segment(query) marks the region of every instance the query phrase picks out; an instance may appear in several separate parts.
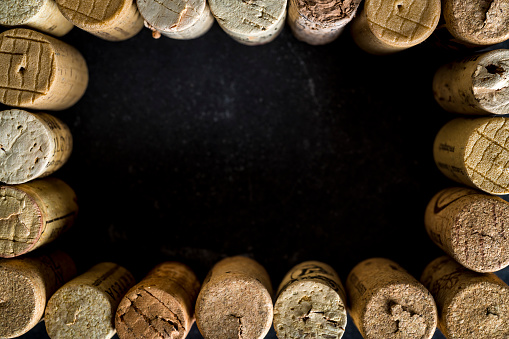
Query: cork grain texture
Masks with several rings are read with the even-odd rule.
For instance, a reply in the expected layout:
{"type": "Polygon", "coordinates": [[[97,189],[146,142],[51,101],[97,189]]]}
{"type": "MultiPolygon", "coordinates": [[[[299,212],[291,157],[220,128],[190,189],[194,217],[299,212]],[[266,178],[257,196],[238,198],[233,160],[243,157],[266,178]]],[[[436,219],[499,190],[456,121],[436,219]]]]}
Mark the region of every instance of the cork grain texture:
{"type": "Polygon", "coordinates": [[[44,5],[47,0],[5,0],[0,3],[0,24],[10,26],[17,25],[21,25],[27,23],[44,5]]]}
{"type": "Polygon", "coordinates": [[[356,10],[360,2],[356,0],[290,0],[298,9],[299,14],[306,18],[308,20],[323,26],[335,26],[341,19],[352,17],[356,10]]]}
{"type": "Polygon", "coordinates": [[[166,31],[182,31],[190,27],[200,20],[204,12],[210,12],[206,1],[200,0],[192,0],[188,1],[178,0],[137,0],[137,4],[141,14],[150,25],[159,30],[166,31]]]}

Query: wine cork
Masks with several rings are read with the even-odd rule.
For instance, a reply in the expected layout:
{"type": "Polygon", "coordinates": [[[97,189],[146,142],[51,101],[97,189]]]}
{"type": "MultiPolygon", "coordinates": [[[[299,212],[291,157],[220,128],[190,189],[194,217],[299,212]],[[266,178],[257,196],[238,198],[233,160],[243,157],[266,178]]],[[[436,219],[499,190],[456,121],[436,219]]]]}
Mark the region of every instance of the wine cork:
{"type": "Polygon", "coordinates": [[[457,263],[449,257],[444,256],[436,259],[429,264],[424,271],[421,280],[435,298],[439,312],[438,327],[447,338],[476,339],[505,339],[509,337],[509,287],[493,273],[478,273],[470,271],[457,263]]]}
{"type": "Polygon", "coordinates": [[[54,0],[2,0],[0,3],[0,25],[9,27],[16,26],[27,26],[34,29],[57,36],[62,36],[68,33],[74,27],[61,13],[54,0]]]}
{"type": "Polygon", "coordinates": [[[75,264],[67,254],[59,251],[37,256],[12,259],[0,259],[0,338],[12,338],[17,337],[27,332],[35,326],[42,318],[47,301],[56,290],[76,274],[75,264]]]}
{"type": "Polygon", "coordinates": [[[251,338],[249,339],[264,338],[271,326],[273,318],[272,289],[269,276],[264,268],[254,260],[244,257],[237,256],[224,259],[217,263],[209,273],[198,296],[196,306],[196,320],[198,328],[205,339],[215,338],[224,339],[251,338]]]}
{"type": "Polygon", "coordinates": [[[335,270],[327,264],[315,261],[306,261],[292,268],[283,279],[278,291],[278,296],[274,308],[274,328],[279,339],[307,338],[342,338],[347,322],[345,291],[335,270]]]}
{"type": "Polygon", "coordinates": [[[445,110],[456,113],[484,115],[489,114],[505,114],[509,113],[509,50],[502,49],[492,51],[467,58],[461,61],[451,63],[444,66],[439,69],[434,76],[433,85],[434,96],[436,100],[445,110]]]}
{"type": "Polygon", "coordinates": [[[115,316],[115,325],[119,338],[124,339],[130,338],[134,339],[139,338],[163,338],[182,339],[186,337],[190,330],[194,321],[194,308],[197,296],[200,288],[200,284],[196,276],[190,268],[183,264],[175,262],[166,262],[157,266],[139,283],[129,290],[120,303],[115,316]]]}
{"type": "Polygon", "coordinates": [[[287,21],[295,37],[300,40],[312,45],[321,45],[329,43],[336,39],[343,31],[345,27],[354,17],[361,0],[328,0],[324,1],[304,0],[289,0],[288,13],[287,21]]]}
{"type": "Polygon", "coordinates": [[[246,45],[258,45],[268,43],[275,39],[280,33],[284,25],[286,14],[287,0],[247,0],[243,1],[235,0],[209,0],[210,10],[223,30],[235,40],[246,45]]]}
{"type": "Polygon", "coordinates": [[[109,41],[120,41],[128,39],[136,35],[143,27],[143,20],[137,8],[135,1],[131,0],[56,0],[57,5],[64,16],[77,27],[86,31],[96,36],[109,41]]]}
{"type": "Polygon", "coordinates": [[[55,293],[48,302],[45,314],[46,329],[50,338],[110,338],[115,335],[114,314],[121,299],[127,291],[135,282],[134,278],[128,270],[114,263],[106,262],[95,265],[85,273],[68,282],[55,293]]]}
{"type": "Polygon", "coordinates": [[[419,339],[432,338],[437,324],[437,312],[435,303],[431,295],[420,283],[397,264],[387,259],[379,258],[372,258],[359,263],[350,273],[347,279],[346,288],[350,301],[350,314],[363,337],[367,339],[415,338],[419,339]]]}
{"type": "Polygon", "coordinates": [[[455,119],[444,125],[435,138],[433,149],[435,162],[442,173],[451,179],[482,190],[488,193],[497,195],[509,193],[509,173],[506,169],[509,165],[509,152],[507,146],[507,140],[509,136],[509,123],[506,118],[501,117],[485,118],[467,119],[461,118],[455,119]]]}
{"type": "Polygon", "coordinates": [[[155,31],[170,38],[177,39],[192,39],[197,38],[203,35],[212,27],[214,20],[206,0],[193,0],[185,2],[178,0],[137,0],[138,9],[150,28],[155,31]]]}
{"type": "Polygon", "coordinates": [[[11,106],[36,109],[55,110],[63,110],[72,106],[84,95],[88,82],[88,72],[85,60],[79,52],[71,46],[47,35],[27,29],[18,28],[6,31],[0,34],[0,84],[0,103],[11,106]]]}
{"type": "Polygon", "coordinates": [[[18,184],[49,175],[59,169],[69,158],[72,150],[73,142],[71,133],[67,125],[57,118],[45,113],[34,114],[23,110],[13,109],[0,112],[0,128],[3,132],[0,136],[0,182],[8,184],[18,184]]]}
{"type": "Polygon", "coordinates": [[[440,18],[441,6],[441,0],[366,0],[361,14],[352,21],[351,30],[353,38],[357,45],[362,49],[373,54],[387,54],[400,51],[414,46],[424,41],[431,35],[438,24],[440,18]]]}

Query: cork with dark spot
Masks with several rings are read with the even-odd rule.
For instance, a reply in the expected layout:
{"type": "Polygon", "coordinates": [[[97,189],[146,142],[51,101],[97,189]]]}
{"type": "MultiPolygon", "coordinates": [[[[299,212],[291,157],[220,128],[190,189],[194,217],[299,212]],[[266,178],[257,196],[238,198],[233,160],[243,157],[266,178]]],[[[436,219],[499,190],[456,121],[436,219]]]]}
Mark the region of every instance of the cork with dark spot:
{"type": "Polygon", "coordinates": [[[124,339],[133,338],[163,338],[182,339],[186,337],[190,330],[194,321],[194,308],[200,288],[200,284],[194,272],[186,265],[176,262],[166,262],[157,266],[141,281],[128,291],[119,304],[115,317],[115,325],[119,338],[124,339]]]}
{"type": "Polygon", "coordinates": [[[437,324],[437,310],[433,298],[426,288],[397,264],[387,259],[379,258],[373,258],[364,261],[355,266],[347,278],[346,289],[350,302],[350,314],[358,329],[365,339],[408,339],[412,338],[419,339],[432,338],[437,324]]]}
{"type": "Polygon", "coordinates": [[[272,289],[269,276],[264,268],[254,260],[245,257],[237,256],[224,259],[217,263],[209,273],[203,284],[197,299],[195,314],[198,328],[205,339],[215,338],[220,339],[251,339],[264,338],[271,326],[273,318],[272,289]]]}
{"type": "Polygon", "coordinates": [[[447,338],[470,339],[505,339],[509,337],[509,286],[492,273],[479,273],[468,270],[447,256],[443,256],[432,261],[425,269],[421,278],[422,283],[428,288],[435,298],[439,312],[439,318],[438,327],[447,338]]]}

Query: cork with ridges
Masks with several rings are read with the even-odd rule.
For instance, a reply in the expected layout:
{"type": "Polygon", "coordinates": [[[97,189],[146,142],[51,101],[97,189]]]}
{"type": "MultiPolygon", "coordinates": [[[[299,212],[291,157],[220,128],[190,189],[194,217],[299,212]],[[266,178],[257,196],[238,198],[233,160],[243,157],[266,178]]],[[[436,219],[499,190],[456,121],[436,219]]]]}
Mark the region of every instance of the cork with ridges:
{"type": "Polygon", "coordinates": [[[45,312],[45,324],[48,335],[52,338],[102,338],[107,339],[115,336],[114,318],[115,312],[121,299],[129,289],[134,285],[135,281],[131,273],[123,267],[111,262],[105,262],[96,265],[86,272],[70,281],[60,288],[49,300],[45,312]]]}
{"type": "Polygon", "coordinates": [[[166,262],[157,266],[141,281],[129,290],[123,298],[118,307],[115,317],[115,325],[119,338],[124,339],[147,338],[163,338],[182,339],[186,337],[194,322],[194,308],[200,288],[200,284],[194,272],[186,265],[176,262],[166,262]]]}
{"type": "Polygon", "coordinates": [[[198,328],[205,339],[230,339],[247,338],[251,339],[264,338],[271,326],[273,318],[272,289],[269,276],[264,268],[254,260],[245,257],[237,256],[223,259],[214,266],[203,283],[202,288],[198,296],[195,311],[196,320],[198,328]]]}
{"type": "Polygon", "coordinates": [[[57,36],[62,36],[66,34],[73,28],[73,24],[68,21],[61,13],[54,0],[2,0],[0,3],[0,25],[9,27],[16,26],[27,26],[34,29],[57,36]]]}
{"type": "Polygon", "coordinates": [[[354,40],[361,49],[373,54],[387,54],[397,52],[414,46],[426,40],[433,32],[437,26],[440,18],[441,8],[441,4],[440,0],[366,0],[362,12],[352,21],[351,28],[351,32],[354,40]]]}
{"type": "Polygon", "coordinates": [[[421,278],[422,283],[429,289],[436,301],[439,313],[438,327],[447,338],[462,339],[505,339],[509,337],[509,287],[493,273],[479,273],[468,270],[447,256],[443,256],[432,261],[425,269],[421,278]]]}
{"type": "Polygon", "coordinates": [[[56,0],[57,5],[64,16],[77,27],[86,31],[96,36],[109,41],[120,41],[128,39],[140,32],[143,27],[143,20],[137,8],[135,1],[131,0],[56,0]]]}
{"type": "Polygon", "coordinates": [[[210,10],[223,30],[231,37],[237,41],[246,45],[258,45],[268,43],[274,40],[280,33],[284,26],[286,14],[287,0],[247,0],[243,1],[235,0],[209,0],[210,10]]]}
{"type": "Polygon", "coordinates": [[[461,61],[454,62],[443,66],[436,72],[433,82],[433,88],[435,100],[446,110],[455,113],[485,115],[492,114],[505,114],[509,113],[509,50],[504,49],[500,49],[469,57],[461,61]]]}
{"type": "Polygon", "coordinates": [[[483,118],[469,119],[461,118],[455,119],[444,125],[437,135],[434,142],[433,151],[435,162],[442,173],[451,179],[494,195],[509,194],[509,151],[508,147],[509,129],[509,121],[501,116],[491,118],[483,118]]]}
{"type": "Polygon", "coordinates": [[[348,276],[346,284],[346,289],[350,304],[350,315],[362,335],[366,339],[391,339],[412,338],[419,339],[432,338],[437,324],[437,310],[433,298],[426,288],[397,264],[391,260],[380,258],[373,258],[364,261],[355,266],[348,276]]]}
{"type": "Polygon", "coordinates": [[[52,253],[13,259],[0,259],[0,338],[12,338],[17,337],[29,331],[40,321],[43,316],[47,301],[55,291],[67,281],[76,275],[76,268],[72,259],[65,253],[58,251],[52,253]]]}
{"type": "Polygon", "coordinates": [[[86,63],[83,57],[75,48],[52,37],[29,29],[18,28],[6,31],[0,34],[0,91],[0,103],[10,106],[35,109],[54,110],[64,110],[75,104],[84,95],[88,82],[88,71],[86,63]]]}
{"type": "Polygon", "coordinates": [[[295,266],[287,273],[279,287],[277,299],[274,306],[274,328],[279,339],[308,338],[342,338],[347,323],[346,304],[346,297],[344,288],[335,270],[327,264],[316,261],[307,261],[295,266]]]}
{"type": "Polygon", "coordinates": [[[72,226],[78,211],[77,199],[73,189],[60,179],[51,178],[33,180],[28,183],[10,186],[0,186],[0,257],[11,258],[27,253],[51,242],[72,226]]]}

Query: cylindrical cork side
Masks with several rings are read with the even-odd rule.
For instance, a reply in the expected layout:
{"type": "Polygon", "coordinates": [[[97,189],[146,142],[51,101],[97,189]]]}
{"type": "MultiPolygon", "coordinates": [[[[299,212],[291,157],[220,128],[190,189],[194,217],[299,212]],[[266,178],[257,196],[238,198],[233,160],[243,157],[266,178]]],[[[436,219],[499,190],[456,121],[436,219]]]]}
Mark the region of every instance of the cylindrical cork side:
{"type": "Polygon", "coordinates": [[[200,284],[194,272],[186,265],[176,262],[166,262],[157,266],[141,281],[128,291],[119,304],[115,317],[115,325],[119,338],[123,339],[132,338],[158,338],[169,337],[175,339],[182,339],[186,337],[190,330],[194,321],[194,308],[200,288],[200,284]]]}
{"type": "Polygon", "coordinates": [[[263,267],[254,260],[244,257],[237,256],[223,259],[214,266],[206,279],[198,296],[195,310],[197,326],[205,339],[219,338],[224,339],[233,338],[264,338],[271,326],[273,317],[273,306],[271,297],[272,289],[269,276],[263,267]]]}
{"type": "Polygon", "coordinates": [[[407,0],[366,0],[361,14],[352,21],[351,30],[353,38],[357,45],[362,49],[369,53],[376,54],[387,54],[403,50],[414,46],[424,41],[431,35],[438,24],[440,18],[441,8],[440,0],[425,0],[421,1],[407,0]]]}
{"type": "Polygon", "coordinates": [[[444,256],[436,259],[429,264],[424,271],[421,280],[434,296],[439,310],[439,328],[447,338],[476,339],[504,339],[509,337],[509,287],[493,273],[478,273],[470,271],[457,263],[449,257],[444,256]]]}
{"type": "Polygon", "coordinates": [[[437,323],[437,312],[435,303],[431,295],[426,288],[397,264],[387,259],[379,258],[373,258],[364,261],[355,266],[347,278],[346,287],[350,302],[350,313],[358,329],[365,339],[417,338],[422,339],[429,338],[433,336],[437,323]]]}
{"type": "Polygon", "coordinates": [[[342,338],[347,322],[345,291],[335,270],[327,264],[315,261],[307,261],[293,267],[284,278],[279,288],[277,299],[274,306],[274,326],[278,338],[287,339],[303,337],[316,338],[342,338]]]}

